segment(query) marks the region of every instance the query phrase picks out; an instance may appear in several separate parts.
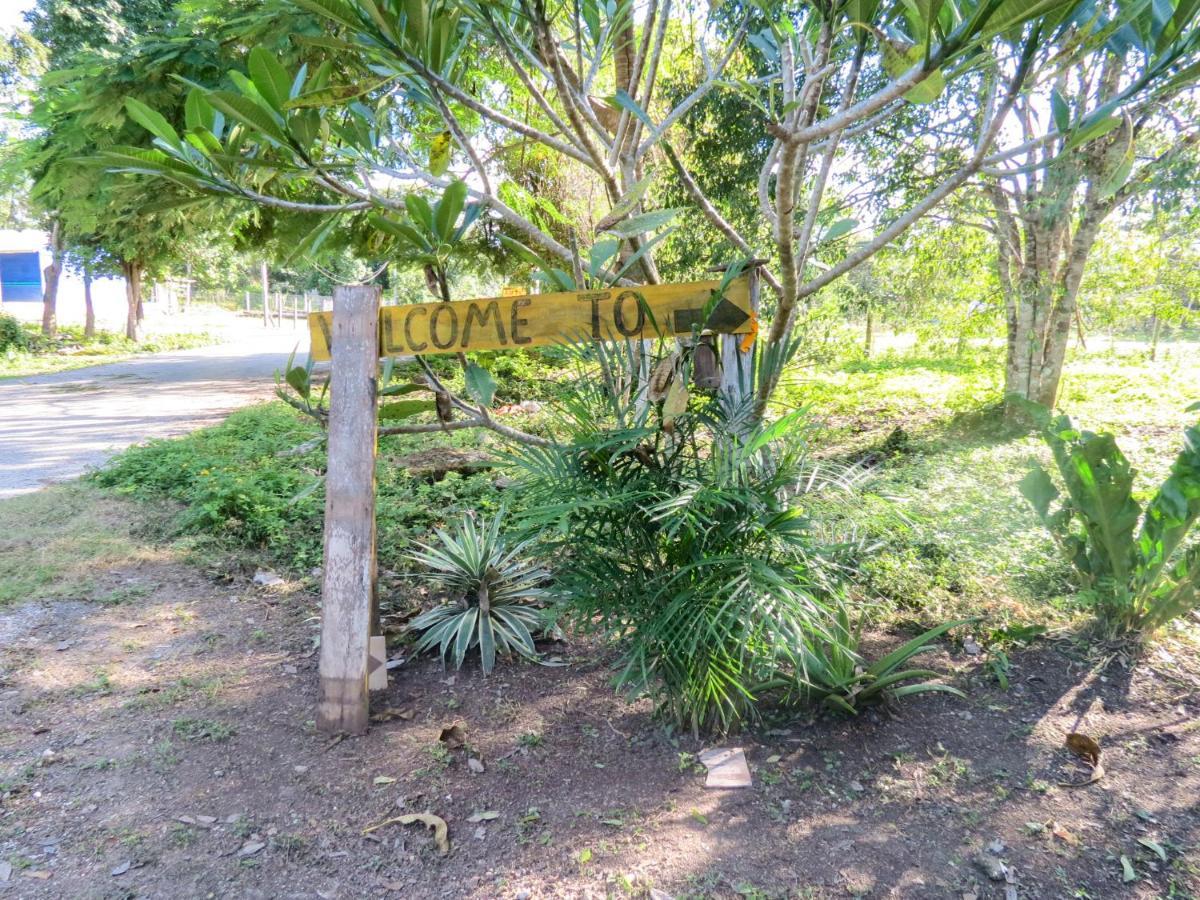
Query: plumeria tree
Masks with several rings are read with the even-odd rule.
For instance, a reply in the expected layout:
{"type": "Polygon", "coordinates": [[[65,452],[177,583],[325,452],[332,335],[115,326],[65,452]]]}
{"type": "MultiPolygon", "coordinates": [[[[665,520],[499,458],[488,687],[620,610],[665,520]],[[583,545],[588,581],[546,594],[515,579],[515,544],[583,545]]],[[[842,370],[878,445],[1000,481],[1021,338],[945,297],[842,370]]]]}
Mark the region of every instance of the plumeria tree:
{"type": "MultiPolygon", "coordinates": [[[[1107,3],[1084,0],[822,0],[796,4],[511,0],[289,0],[323,22],[323,32],[302,39],[334,57],[319,65],[290,66],[257,47],[223,89],[193,88],[182,128],[131,101],[129,109],[154,136],[154,148],[108,153],[109,166],[167,178],[195,192],[241,200],[289,214],[319,217],[305,244],[312,249],[340,228],[366,229],[377,253],[414,251],[430,266],[439,297],[450,296],[436,271],[472,217],[538,266],[549,283],[565,288],[660,281],[654,252],[680,215],[701,216],[727,241],[727,259],[759,259],[766,292],[759,352],[780,359],[813,295],[887,246],[962,186],[986,172],[999,179],[1095,142],[1146,84],[1194,75],[1196,3],[1107,3]],[[756,166],[739,190],[755,202],[755,229],[737,228],[689,162],[689,113],[717,94],[735,95],[757,116],[756,166]],[[1022,129],[1023,117],[1078,60],[1101,57],[1129,26],[1152,35],[1139,52],[1121,56],[1120,77],[1101,105],[1085,104],[1043,130],[1022,129]],[[890,204],[848,189],[861,165],[863,140],[904,128],[899,148],[916,174],[890,204]],[[593,203],[585,214],[549,207],[527,175],[535,163],[593,203]],[[441,195],[459,182],[466,195],[452,228],[426,220],[421,193],[441,195]],[[687,210],[657,206],[666,171],[687,199],[687,210]],[[662,91],[668,60],[672,67],[671,90],[662,91]],[[691,72],[684,90],[678,73],[691,72]]],[[[766,365],[753,386],[753,413],[762,417],[779,381],[779,366],[766,365]]],[[[454,399],[472,421],[494,424],[476,399],[454,399]]]]}

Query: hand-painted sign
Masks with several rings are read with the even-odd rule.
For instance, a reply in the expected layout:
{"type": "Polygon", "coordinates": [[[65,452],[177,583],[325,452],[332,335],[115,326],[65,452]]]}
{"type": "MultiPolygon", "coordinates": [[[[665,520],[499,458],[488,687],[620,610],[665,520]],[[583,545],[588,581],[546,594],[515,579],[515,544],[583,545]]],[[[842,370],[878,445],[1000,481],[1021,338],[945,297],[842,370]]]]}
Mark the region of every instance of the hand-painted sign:
{"type": "MultiPolygon", "coordinates": [[[[475,350],[520,349],[578,339],[645,338],[691,334],[694,327],[718,333],[744,334],[752,332],[754,324],[749,299],[748,280],[743,277],[731,283],[704,323],[699,320],[720,281],[626,287],[595,291],[565,292],[381,307],[379,319],[379,356],[450,353],[475,350]]],[[[329,360],[332,329],[332,313],[310,314],[311,357],[316,360],[329,360]]]]}

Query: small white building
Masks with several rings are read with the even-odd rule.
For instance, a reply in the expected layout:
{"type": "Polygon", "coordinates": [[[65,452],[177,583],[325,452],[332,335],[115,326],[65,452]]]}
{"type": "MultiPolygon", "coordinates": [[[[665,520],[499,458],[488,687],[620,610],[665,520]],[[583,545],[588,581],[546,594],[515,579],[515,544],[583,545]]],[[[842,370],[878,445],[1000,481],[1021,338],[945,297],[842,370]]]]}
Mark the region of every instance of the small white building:
{"type": "MultiPolygon", "coordinates": [[[[0,230],[0,311],[25,321],[41,320],[45,269],[51,262],[48,233],[36,230],[0,230]]],[[[93,304],[98,325],[107,328],[119,327],[125,322],[126,306],[124,278],[97,278],[92,281],[93,304]]],[[[83,324],[85,320],[84,286],[81,275],[64,267],[59,283],[56,309],[59,324],[83,324]]]]}

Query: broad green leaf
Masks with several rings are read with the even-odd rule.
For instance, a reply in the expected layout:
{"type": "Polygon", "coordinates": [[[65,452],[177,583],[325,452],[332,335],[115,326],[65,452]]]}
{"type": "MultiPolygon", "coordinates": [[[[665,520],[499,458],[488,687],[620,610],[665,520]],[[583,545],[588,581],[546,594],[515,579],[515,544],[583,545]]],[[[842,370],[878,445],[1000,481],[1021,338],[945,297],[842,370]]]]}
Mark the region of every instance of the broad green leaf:
{"type": "Polygon", "coordinates": [[[294,109],[336,107],[373,92],[395,80],[395,76],[388,75],[377,79],[369,79],[346,85],[323,86],[311,89],[285,101],[282,108],[289,110],[294,109]]]}
{"type": "Polygon", "coordinates": [[[363,24],[351,5],[341,0],[292,0],[296,5],[317,15],[334,21],[353,29],[361,29],[363,24]]]}
{"type": "Polygon", "coordinates": [[[135,98],[129,97],[125,99],[125,108],[132,119],[165,143],[176,149],[181,149],[181,141],[175,130],[163,115],[135,98]]]}
{"type": "Polygon", "coordinates": [[[292,82],[292,78],[285,69],[274,56],[261,47],[256,47],[250,51],[248,58],[248,68],[252,79],[261,96],[277,111],[281,112],[290,95],[292,82]]]}
{"type": "Polygon", "coordinates": [[[1121,125],[1123,120],[1118,116],[1106,116],[1093,121],[1083,123],[1080,128],[1071,135],[1066,144],[1064,149],[1070,151],[1088,142],[1102,137],[1121,125]]]}
{"type": "Polygon", "coordinates": [[[380,420],[391,420],[408,418],[421,413],[433,411],[437,408],[434,401],[413,399],[397,401],[384,404],[380,407],[379,414],[380,420]]]}
{"type": "Polygon", "coordinates": [[[188,130],[197,130],[204,129],[213,132],[215,123],[215,111],[205,97],[203,91],[193,87],[188,93],[185,103],[185,124],[188,130]]]}
{"type": "Polygon", "coordinates": [[[497,385],[489,371],[473,361],[468,363],[464,373],[464,383],[469,394],[483,407],[490,407],[494,397],[497,385]]]}
{"type": "Polygon", "coordinates": [[[220,110],[278,146],[287,146],[289,142],[283,127],[269,111],[247,96],[221,91],[209,93],[208,100],[216,109],[220,110]]]}
{"type": "MultiPolygon", "coordinates": [[[[900,42],[884,39],[882,43],[884,68],[887,74],[892,78],[898,78],[914,66],[922,64],[925,60],[925,48],[919,45],[906,45],[900,42]]],[[[939,68],[931,72],[921,81],[903,95],[905,100],[915,104],[928,104],[937,100],[945,89],[945,77],[939,68]]]]}
{"type": "Polygon", "coordinates": [[[301,396],[308,400],[310,394],[311,388],[309,372],[305,367],[299,366],[295,366],[288,370],[285,377],[286,382],[301,396]]]}
{"type": "Polygon", "coordinates": [[[858,226],[858,221],[850,218],[846,218],[834,222],[826,231],[822,240],[829,241],[833,241],[845,235],[858,226]]]}
{"type": "Polygon", "coordinates": [[[460,180],[456,180],[444,189],[442,197],[438,203],[434,212],[434,231],[443,243],[449,243],[459,217],[463,209],[467,193],[467,186],[465,182],[460,180]]]}
{"type": "Polygon", "coordinates": [[[650,211],[624,220],[615,224],[608,229],[609,232],[625,237],[637,236],[657,229],[670,223],[681,211],[680,207],[650,211]]]}

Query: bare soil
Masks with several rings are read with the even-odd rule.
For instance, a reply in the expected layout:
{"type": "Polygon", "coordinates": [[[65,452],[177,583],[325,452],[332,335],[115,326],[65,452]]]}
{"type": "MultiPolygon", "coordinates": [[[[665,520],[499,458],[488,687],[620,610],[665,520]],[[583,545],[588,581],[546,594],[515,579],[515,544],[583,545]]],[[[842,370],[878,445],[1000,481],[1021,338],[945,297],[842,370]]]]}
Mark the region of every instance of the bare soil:
{"type": "Polygon", "coordinates": [[[335,741],[315,731],[317,598],[298,583],[263,588],[244,575],[222,582],[176,560],[158,558],[104,570],[87,598],[11,606],[0,618],[0,897],[444,898],[725,897],[883,898],[1183,898],[1200,896],[1200,694],[1194,648],[1169,639],[1137,662],[1115,658],[1104,667],[1077,642],[1048,640],[1014,657],[1008,691],[988,675],[983,658],[950,644],[929,661],[970,693],[967,702],[934,694],[862,716],[782,723],[722,744],[745,747],[755,782],[748,790],[708,790],[692,756],[707,745],[669,734],[653,720],[649,706],[613,696],[607,652],[579,639],[545,647],[563,666],[509,663],[486,680],[474,667],[447,674],[433,658],[404,662],[372,704],[382,718],[364,738],[335,741]],[[1085,780],[1088,769],[1062,747],[1072,730],[1093,735],[1103,748],[1104,777],[1085,788],[1060,785],[1085,780]],[[364,836],[364,829],[404,813],[428,811],[446,820],[452,849],[443,857],[422,825],[387,824],[364,836]],[[446,750],[438,736],[451,723],[465,727],[468,747],[446,750]],[[992,881],[978,857],[990,844],[1009,880],[992,881]],[[470,771],[468,753],[484,762],[482,774],[470,771]]]}

